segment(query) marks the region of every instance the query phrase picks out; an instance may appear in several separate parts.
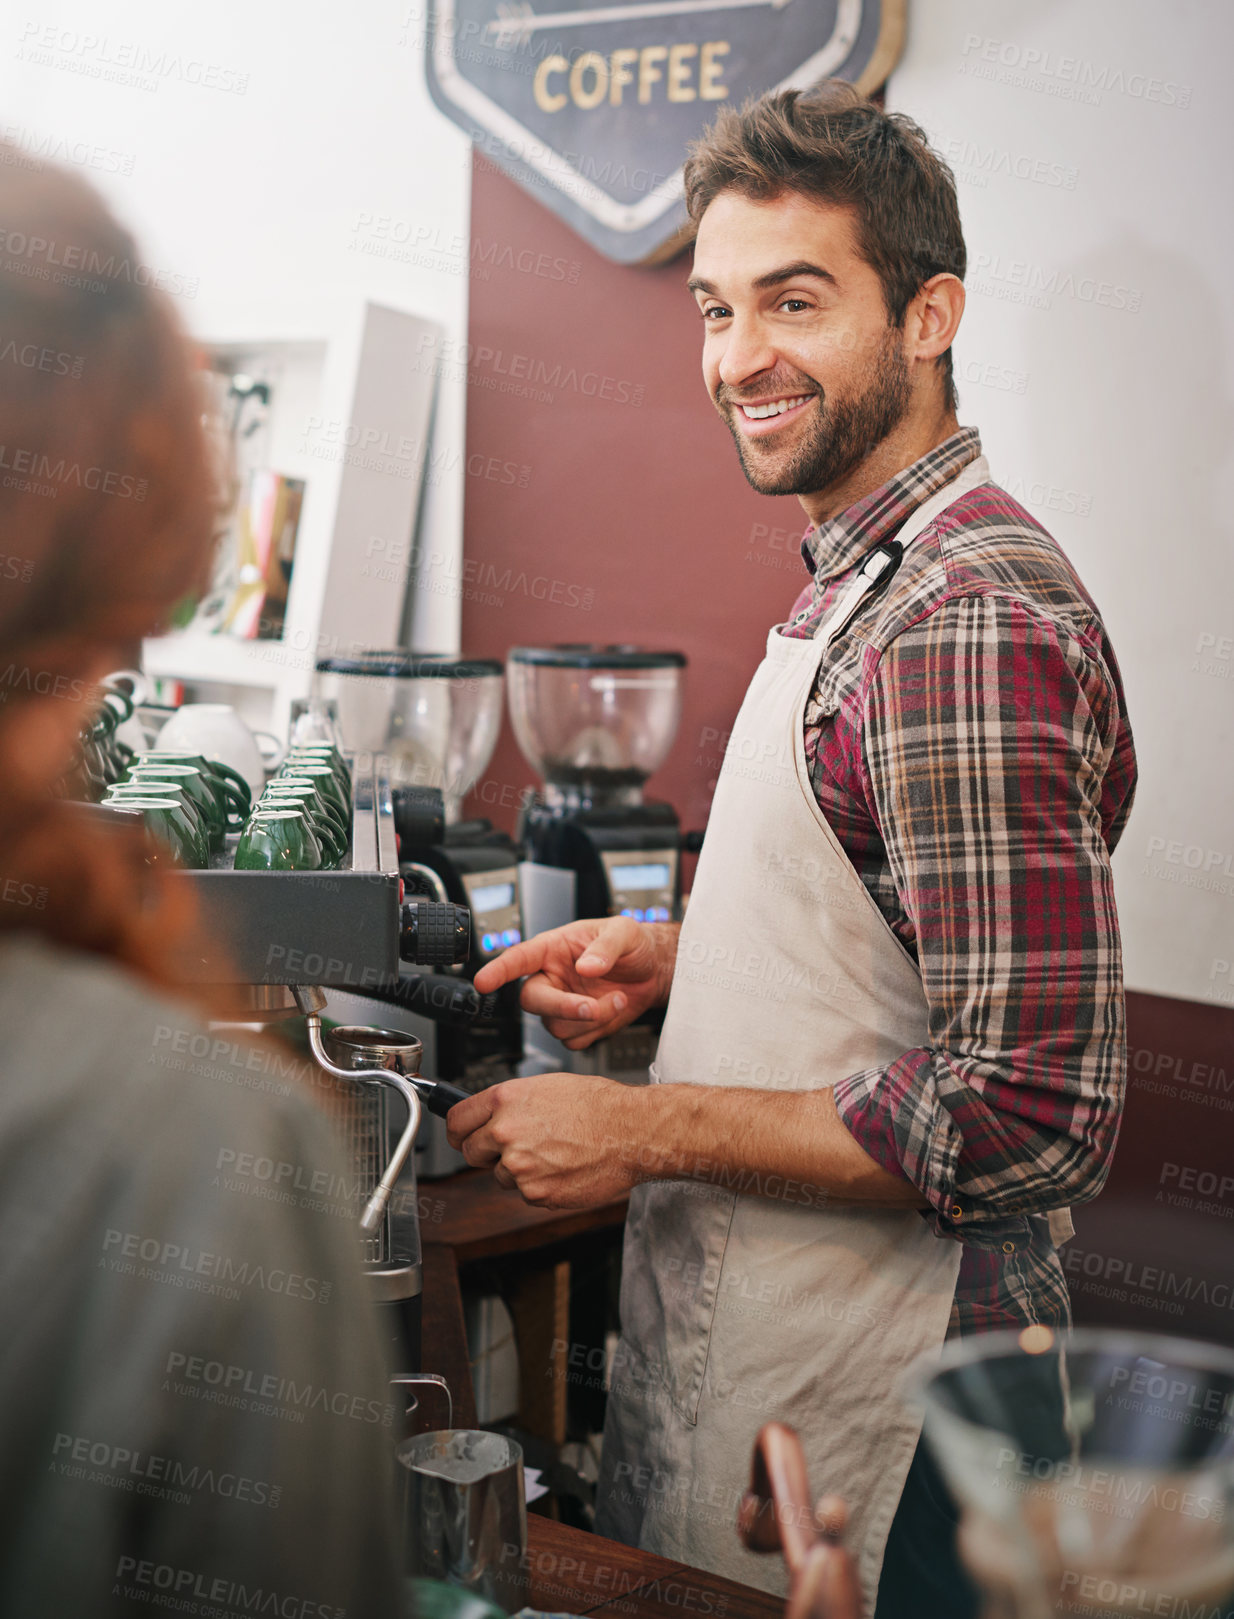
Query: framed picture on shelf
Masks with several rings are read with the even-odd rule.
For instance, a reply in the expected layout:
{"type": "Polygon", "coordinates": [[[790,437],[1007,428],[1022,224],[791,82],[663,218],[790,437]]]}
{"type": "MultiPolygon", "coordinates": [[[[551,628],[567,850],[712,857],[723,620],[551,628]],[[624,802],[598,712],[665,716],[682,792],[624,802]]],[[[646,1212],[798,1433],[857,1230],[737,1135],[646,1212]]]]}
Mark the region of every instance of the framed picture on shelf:
{"type": "Polygon", "coordinates": [[[221,627],[225,632],[247,639],[276,639],[281,636],[294,560],[297,531],[306,483],[267,469],[253,472],[233,530],[236,549],[234,582],[221,627]]]}

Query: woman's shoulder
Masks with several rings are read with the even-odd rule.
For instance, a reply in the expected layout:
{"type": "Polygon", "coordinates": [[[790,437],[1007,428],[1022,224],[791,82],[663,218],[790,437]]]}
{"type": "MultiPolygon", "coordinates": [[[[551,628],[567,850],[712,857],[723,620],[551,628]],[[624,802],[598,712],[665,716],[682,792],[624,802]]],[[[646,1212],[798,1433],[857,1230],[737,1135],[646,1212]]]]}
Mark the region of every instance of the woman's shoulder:
{"type": "Polygon", "coordinates": [[[351,1267],[357,1241],[349,1202],[326,1194],[349,1189],[347,1161],[340,1140],[312,1095],[312,1065],[233,1029],[210,1029],[198,1010],[156,990],[115,964],[38,940],[0,940],[0,1226],[10,1214],[46,1249],[61,1240],[110,1260],[108,1241],[117,1234],[158,1247],[194,1240],[216,1256],[224,1250],[252,1269],[276,1258],[287,1268],[329,1276],[351,1267]]]}
{"type": "Polygon", "coordinates": [[[288,1051],[233,1030],[210,1030],[200,1009],[148,984],[118,963],[27,934],[0,938],[0,1126],[18,1112],[85,1124],[102,1116],[115,1121],[135,1112],[148,1129],[187,1109],[197,1117],[243,1115],[249,1132],[265,1124],[286,1126],[287,1118],[313,1120],[317,1112],[304,1093],[311,1066],[288,1051]]]}

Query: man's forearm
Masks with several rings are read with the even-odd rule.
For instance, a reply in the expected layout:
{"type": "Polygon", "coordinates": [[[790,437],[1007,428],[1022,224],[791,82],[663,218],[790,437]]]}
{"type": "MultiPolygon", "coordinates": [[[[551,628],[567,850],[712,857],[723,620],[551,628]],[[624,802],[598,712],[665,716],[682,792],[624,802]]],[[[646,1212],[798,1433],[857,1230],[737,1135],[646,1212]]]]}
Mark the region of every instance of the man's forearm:
{"type": "Polygon", "coordinates": [[[838,1117],[830,1088],[804,1092],[787,1092],[681,1084],[628,1088],[621,1115],[625,1128],[614,1144],[638,1180],[694,1180],[772,1196],[786,1196],[785,1182],[839,1202],[905,1207],[923,1207],[927,1200],[909,1180],[887,1173],[858,1145],[838,1117]]]}

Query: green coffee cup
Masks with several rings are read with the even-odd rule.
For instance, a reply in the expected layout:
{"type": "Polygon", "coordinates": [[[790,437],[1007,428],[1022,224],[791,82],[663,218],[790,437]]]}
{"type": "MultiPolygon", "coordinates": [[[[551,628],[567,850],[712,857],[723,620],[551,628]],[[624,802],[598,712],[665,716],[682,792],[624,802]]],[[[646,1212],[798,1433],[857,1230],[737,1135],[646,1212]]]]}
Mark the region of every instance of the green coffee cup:
{"type": "Polygon", "coordinates": [[[182,805],[171,798],[143,797],[134,795],[108,800],[104,807],[119,814],[140,813],[150,838],[151,857],[154,863],[160,863],[162,850],[171,863],[191,868],[199,866],[197,834],[182,805]]]}
{"type": "Polygon", "coordinates": [[[328,829],[328,840],[332,852],[338,844],[340,854],[346,843],[346,837],[337,808],[333,803],[323,797],[313,782],[292,780],[284,782],[280,780],[268,784],[257,806],[257,810],[267,810],[285,802],[303,809],[321,840],[323,829],[328,829]]]}
{"type": "Polygon", "coordinates": [[[132,694],[103,682],[103,704],[111,709],[117,715],[117,726],[126,722],[134,713],[134,703],[132,694]]]}
{"type": "Polygon", "coordinates": [[[317,757],[332,765],[346,784],[350,786],[351,774],[345,758],[341,750],[331,743],[322,741],[293,744],[289,749],[285,760],[293,760],[298,757],[317,757]]]}
{"type": "Polygon", "coordinates": [[[144,798],[173,799],[184,811],[190,823],[196,840],[194,864],[201,867],[208,867],[214,847],[214,828],[198,804],[179,783],[144,777],[138,782],[119,783],[110,788],[105,802],[123,802],[144,798]]]}
{"type": "Polygon", "coordinates": [[[346,839],[350,834],[350,816],[341,809],[326,780],[315,774],[291,773],[274,778],[268,785],[265,792],[289,790],[307,790],[312,796],[314,803],[330,815],[346,839]]]}
{"type": "Polygon", "coordinates": [[[217,851],[223,847],[228,826],[229,816],[209,775],[198,766],[155,761],[147,761],[140,755],[129,768],[123,780],[134,783],[163,781],[178,783],[197,805],[211,827],[211,847],[217,851]]]}
{"type": "Polygon", "coordinates": [[[313,763],[303,759],[297,759],[284,765],[277,780],[292,776],[312,778],[324,797],[333,803],[346,819],[350,819],[351,810],[350,793],[342,786],[334,769],[329,763],[313,763]]]}
{"type": "Polygon", "coordinates": [[[337,752],[329,749],[320,750],[305,749],[293,751],[284,761],[278,773],[282,776],[297,774],[306,768],[318,768],[325,766],[329,768],[338,791],[341,805],[350,807],[352,796],[352,783],[350,775],[337,752]]]}
{"type": "Polygon", "coordinates": [[[239,840],[234,863],[237,870],[285,871],[290,870],[320,870],[323,865],[322,851],[304,809],[263,810],[259,807],[251,814],[239,840]]]}
{"type": "Polygon", "coordinates": [[[285,803],[303,808],[322,848],[324,864],[334,869],[341,863],[347,847],[347,838],[337,818],[337,812],[332,805],[322,799],[316,787],[311,783],[300,786],[271,783],[266,789],[258,806],[259,810],[273,808],[285,803]]]}
{"type": "Polygon", "coordinates": [[[247,780],[236,771],[221,761],[199,754],[178,750],[153,749],[142,753],[138,758],[144,762],[163,762],[195,766],[202,771],[215,789],[231,830],[239,829],[252,806],[252,796],[247,780]]]}

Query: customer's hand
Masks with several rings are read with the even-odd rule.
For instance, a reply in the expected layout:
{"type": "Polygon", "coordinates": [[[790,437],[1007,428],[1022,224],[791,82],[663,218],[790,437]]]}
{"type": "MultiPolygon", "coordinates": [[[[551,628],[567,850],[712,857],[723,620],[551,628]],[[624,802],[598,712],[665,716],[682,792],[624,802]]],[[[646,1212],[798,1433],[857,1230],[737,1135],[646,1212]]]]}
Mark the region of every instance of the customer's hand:
{"type": "Polygon", "coordinates": [[[583,919],[540,934],[507,949],[475,975],[475,988],[484,995],[515,979],[526,978],[520,999],[523,1008],[541,1017],[548,1032],[572,1050],[581,1050],[617,1031],[651,1007],[666,1002],[672,978],[679,929],[676,924],[650,924],[619,916],[605,919],[583,919]]]}

